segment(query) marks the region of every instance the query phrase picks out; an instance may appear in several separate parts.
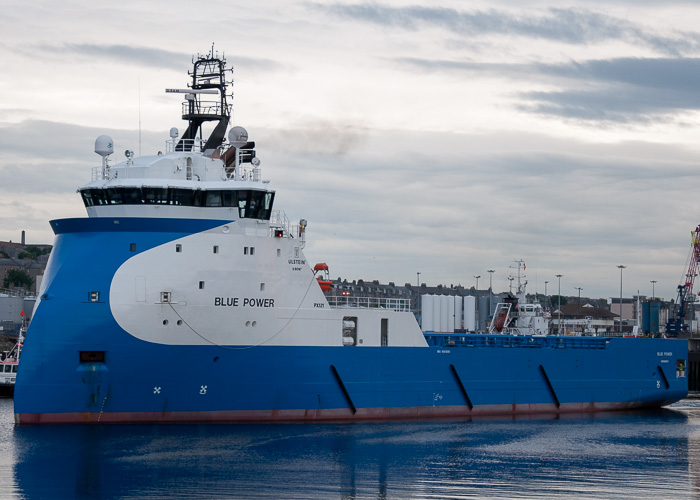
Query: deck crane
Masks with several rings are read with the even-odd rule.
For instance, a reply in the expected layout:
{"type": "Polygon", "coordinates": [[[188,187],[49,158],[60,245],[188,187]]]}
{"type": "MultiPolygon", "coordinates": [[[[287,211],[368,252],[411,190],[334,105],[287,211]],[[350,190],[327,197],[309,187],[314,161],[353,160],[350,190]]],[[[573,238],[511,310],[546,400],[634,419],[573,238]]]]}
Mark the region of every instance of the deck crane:
{"type": "Polygon", "coordinates": [[[700,259],[700,225],[698,225],[695,231],[691,232],[692,238],[692,245],[689,260],[688,271],[685,277],[685,283],[678,285],[678,297],[674,309],[667,322],[666,327],[666,332],[668,336],[676,337],[679,333],[688,331],[688,326],[685,321],[689,303],[695,301],[693,290],[694,280],[697,275],[698,263],[700,259]]]}

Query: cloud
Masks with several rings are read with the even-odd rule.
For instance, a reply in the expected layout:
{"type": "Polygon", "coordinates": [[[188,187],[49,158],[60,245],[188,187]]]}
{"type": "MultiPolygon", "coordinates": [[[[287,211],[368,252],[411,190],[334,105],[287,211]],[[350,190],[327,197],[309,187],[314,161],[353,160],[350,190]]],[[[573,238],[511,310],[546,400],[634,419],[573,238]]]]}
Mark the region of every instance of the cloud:
{"type": "Polygon", "coordinates": [[[574,61],[557,64],[531,63],[495,64],[448,60],[429,60],[417,58],[398,58],[393,61],[399,65],[423,70],[456,75],[462,73],[508,79],[518,82],[560,88],[557,90],[515,92],[518,102],[515,106],[522,111],[594,123],[645,124],[669,120],[688,111],[700,110],[700,58],[634,58],[628,57],[598,60],[574,61]]]}
{"type": "MultiPolygon", "coordinates": [[[[113,138],[116,152],[112,161],[121,161],[124,149],[137,149],[137,132],[133,131],[87,127],[66,123],[35,120],[28,120],[20,123],[0,124],[0,191],[7,190],[13,194],[46,193],[61,193],[74,192],[76,188],[89,181],[91,169],[101,166],[101,159],[94,151],[94,141],[99,135],[106,134],[113,138]]],[[[145,131],[141,133],[144,152],[153,152],[163,148],[163,133],[145,131]]]]}
{"type": "Polygon", "coordinates": [[[696,52],[700,49],[700,34],[693,32],[677,32],[667,36],[653,33],[649,29],[626,20],[584,9],[568,8],[552,8],[532,14],[513,13],[505,10],[467,11],[438,7],[424,7],[420,6],[396,7],[379,4],[334,4],[330,5],[310,4],[313,8],[341,18],[394,28],[414,31],[431,27],[436,27],[463,37],[472,37],[488,35],[506,35],[553,41],[574,45],[584,45],[618,40],[635,45],[643,45],[660,53],[676,56],[696,52]]]}
{"type": "Polygon", "coordinates": [[[41,44],[36,48],[45,53],[51,53],[64,56],[70,56],[83,57],[102,61],[109,60],[120,63],[141,66],[150,66],[176,70],[182,70],[184,64],[189,61],[191,54],[181,53],[146,47],[123,45],[108,45],[84,43],[65,43],[63,44],[41,44]]]}
{"type": "Polygon", "coordinates": [[[650,123],[692,110],[700,110],[700,96],[697,91],[700,86],[700,59],[669,59],[620,58],[608,60],[599,60],[558,65],[536,65],[533,69],[541,75],[549,75],[567,80],[566,89],[557,91],[532,91],[519,94],[528,102],[521,105],[521,109],[539,113],[583,120],[624,123],[650,123]]]}
{"type": "MultiPolygon", "coordinates": [[[[193,56],[189,53],[174,52],[150,47],[123,45],[110,45],[83,43],[65,43],[63,44],[44,44],[37,46],[37,49],[45,53],[63,56],[71,56],[102,61],[109,60],[118,63],[142,67],[162,68],[180,71],[187,67],[193,56]]],[[[254,58],[236,55],[226,57],[234,63],[252,70],[276,71],[285,68],[285,66],[273,60],[262,58],[254,58]]]]}

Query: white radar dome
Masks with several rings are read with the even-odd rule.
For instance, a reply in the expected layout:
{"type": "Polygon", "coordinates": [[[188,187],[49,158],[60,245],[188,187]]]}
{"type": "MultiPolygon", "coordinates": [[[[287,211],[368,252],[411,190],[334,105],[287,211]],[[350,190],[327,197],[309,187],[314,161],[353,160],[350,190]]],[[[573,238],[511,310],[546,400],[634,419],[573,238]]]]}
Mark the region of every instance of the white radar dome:
{"type": "Polygon", "coordinates": [[[96,139],[95,144],[95,152],[103,157],[109,156],[114,152],[113,147],[113,143],[112,138],[106,135],[101,135],[96,139]]]}
{"type": "Polygon", "coordinates": [[[229,131],[228,138],[230,143],[234,146],[238,148],[244,145],[248,142],[248,134],[245,128],[239,126],[235,126],[229,131]]]}
{"type": "Polygon", "coordinates": [[[179,136],[179,132],[177,127],[172,127],[169,133],[171,138],[174,139],[179,136]]]}

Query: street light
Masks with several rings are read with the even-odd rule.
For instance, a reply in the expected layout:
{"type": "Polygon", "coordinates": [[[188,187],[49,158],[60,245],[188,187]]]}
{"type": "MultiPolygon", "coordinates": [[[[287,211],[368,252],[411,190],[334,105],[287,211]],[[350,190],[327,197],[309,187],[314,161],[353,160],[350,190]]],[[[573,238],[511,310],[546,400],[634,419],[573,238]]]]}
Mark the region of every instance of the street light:
{"type": "Polygon", "coordinates": [[[558,279],[558,323],[557,334],[560,335],[561,333],[561,280],[562,274],[557,274],[556,276],[558,279]]]}
{"type": "Polygon", "coordinates": [[[417,286],[420,287],[420,278],[421,272],[417,272],[417,286]]]}
{"type": "Polygon", "coordinates": [[[655,297],[655,293],[654,291],[655,283],[658,281],[656,280],[651,280],[650,283],[652,283],[652,301],[655,297]]]}
{"type": "Polygon", "coordinates": [[[619,327],[620,335],[622,335],[622,309],[623,287],[623,278],[622,271],[627,267],[623,265],[619,265],[617,266],[620,270],[620,306],[619,310],[620,314],[620,325],[619,327]]]}
{"type": "Polygon", "coordinates": [[[547,305],[547,287],[548,281],[546,281],[544,282],[545,286],[544,294],[545,296],[545,310],[548,310],[547,305]]]}
{"type": "Polygon", "coordinates": [[[580,315],[580,300],[582,287],[573,287],[578,290],[578,301],[577,314],[580,315]]]}
{"type": "Polygon", "coordinates": [[[492,289],[492,277],[495,270],[491,269],[486,271],[489,273],[489,317],[492,313],[492,298],[493,294],[492,289]]]}
{"type": "Polygon", "coordinates": [[[476,279],[476,289],[478,292],[478,282],[479,278],[481,278],[480,274],[479,276],[474,276],[476,279]]]}

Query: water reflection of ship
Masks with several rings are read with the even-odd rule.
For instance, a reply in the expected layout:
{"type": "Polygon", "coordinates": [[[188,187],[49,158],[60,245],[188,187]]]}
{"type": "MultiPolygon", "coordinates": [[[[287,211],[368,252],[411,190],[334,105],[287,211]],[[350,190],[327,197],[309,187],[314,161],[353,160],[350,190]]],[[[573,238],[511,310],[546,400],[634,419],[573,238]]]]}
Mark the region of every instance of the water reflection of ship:
{"type": "Polygon", "coordinates": [[[164,497],[178,493],[200,497],[315,498],[363,498],[528,497],[555,497],[605,493],[606,498],[686,498],[700,490],[700,444],[696,424],[700,423],[700,414],[665,409],[648,412],[635,411],[580,415],[482,419],[471,422],[375,423],[350,426],[334,424],[309,425],[133,426],[124,427],[56,426],[17,427],[13,433],[15,461],[14,470],[16,488],[27,498],[55,498],[164,497]]]}

